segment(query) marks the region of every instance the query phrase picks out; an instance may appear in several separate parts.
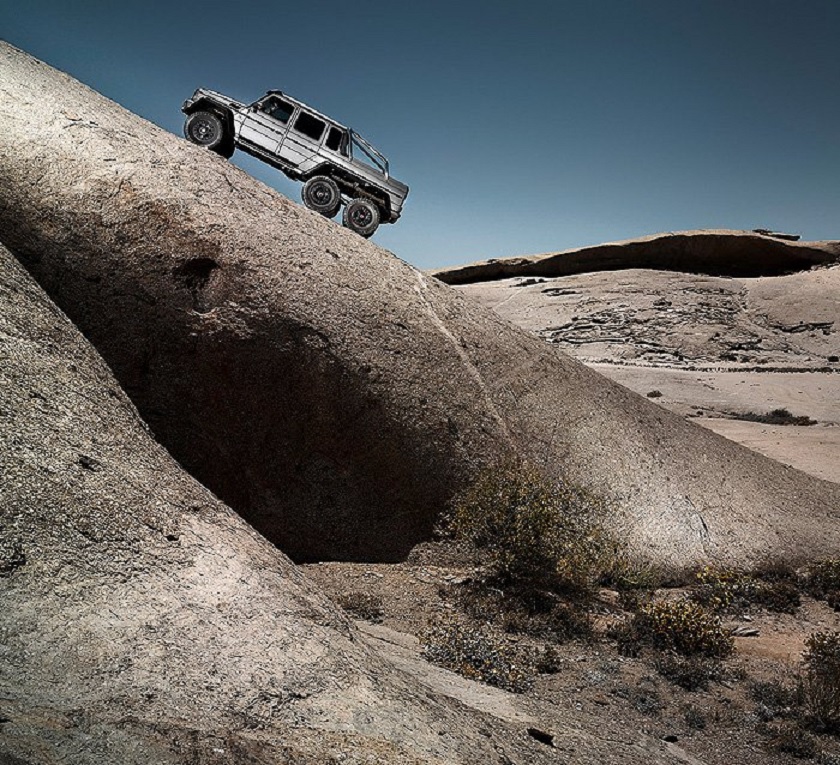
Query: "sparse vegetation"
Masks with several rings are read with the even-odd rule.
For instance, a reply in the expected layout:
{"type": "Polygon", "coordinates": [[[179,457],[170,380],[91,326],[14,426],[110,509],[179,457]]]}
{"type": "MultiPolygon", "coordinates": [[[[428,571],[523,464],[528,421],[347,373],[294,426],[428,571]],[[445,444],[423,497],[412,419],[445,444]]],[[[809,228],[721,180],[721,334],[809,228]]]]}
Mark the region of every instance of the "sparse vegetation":
{"type": "Polygon", "coordinates": [[[805,587],[809,594],[818,599],[827,599],[834,593],[840,592],[840,559],[836,558],[818,560],[810,564],[805,573],[805,587]]]}
{"type": "Polygon", "coordinates": [[[756,589],[752,599],[754,603],[770,611],[792,614],[796,613],[801,604],[801,599],[799,589],[794,583],[785,581],[764,583],[756,589]]]}
{"type": "Polygon", "coordinates": [[[698,707],[691,705],[684,710],[684,719],[686,724],[690,729],[697,730],[702,730],[706,728],[707,724],[707,720],[705,715],[698,707]]]}
{"type": "Polygon", "coordinates": [[[772,425],[808,426],[817,424],[817,421],[805,415],[794,415],[788,410],[784,408],[778,408],[766,413],[747,412],[743,413],[732,413],[731,416],[736,419],[772,425]]]}
{"type": "Polygon", "coordinates": [[[782,613],[795,613],[800,606],[801,600],[795,574],[790,568],[781,566],[772,567],[768,565],[750,574],[736,569],[708,565],[696,573],[697,586],[691,594],[692,598],[714,612],[725,612],[746,611],[755,606],[782,613]]]}
{"type": "Polygon", "coordinates": [[[381,623],[384,614],[382,598],[376,595],[367,592],[359,591],[354,591],[342,595],[338,600],[339,605],[343,609],[356,618],[374,623],[381,623]]]}
{"type": "Polygon", "coordinates": [[[528,690],[532,685],[536,669],[532,659],[508,640],[485,629],[468,626],[454,621],[450,621],[431,627],[420,636],[425,657],[430,661],[460,674],[465,677],[518,693],[528,690]]]}
{"type": "Polygon", "coordinates": [[[706,565],[696,575],[697,586],[692,595],[692,599],[714,612],[728,611],[734,608],[741,608],[748,605],[754,595],[756,588],[755,580],[736,569],[706,565]]]}
{"type": "Polygon", "coordinates": [[[631,626],[633,636],[638,642],[648,644],[661,649],[673,650],[686,656],[699,655],[709,657],[724,657],[730,654],[734,648],[734,642],[731,636],[721,627],[720,620],[693,600],[683,599],[675,601],[655,601],[645,605],[635,614],[631,626]]]}
{"type": "Polygon", "coordinates": [[[529,635],[553,642],[562,642],[575,638],[589,638],[592,634],[592,625],[588,612],[578,604],[568,603],[553,593],[546,591],[535,591],[515,585],[508,586],[505,591],[480,581],[469,585],[461,592],[459,602],[462,609],[474,619],[483,620],[490,614],[494,614],[494,623],[506,632],[529,635]]]}
{"type": "Polygon", "coordinates": [[[802,695],[808,721],[818,730],[832,732],[840,731],[840,632],[815,632],[806,639],[806,651],[804,655],[804,674],[802,680],[802,695]]]}
{"type": "Polygon", "coordinates": [[[578,598],[591,594],[606,563],[607,553],[611,548],[598,522],[604,510],[604,501],[585,489],[568,482],[552,483],[546,480],[536,468],[519,460],[510,460],[481,474],[475,484],[455,501],[451,512],[445,522],[445,530],[456,538],[470,543],[483,551],[493,576],[502,583],[514,585],[525,591],[543,590],[578,598]]]}
{"type": "Polygon", "coordinates": [[[776,728],[770,740],[770,746],[779,751],[790,755],[798,759],[814,759],[819,751],[815,737],[802,730],[795,722],[785,722],[776,728]]]}
{"type": "Polygon", "coordinates": [[[716,660],[701,656],[684,656],[670,652],[658,658],[654,663],[655,668],[660,674],[671,682],[688,691],[706,690],[711,682],[720,676],[720,665],[716,660]]]}
{"type": "Polygon", "coordinates": [[[797,715],[801,704],[801,690],[798,683],[792,684],[784,684],[778,680],[753,682],[749,686],[749,695],[756,704],[756,713],[759,718],[766,722],[779,718],[789,718],[797,715]]]}

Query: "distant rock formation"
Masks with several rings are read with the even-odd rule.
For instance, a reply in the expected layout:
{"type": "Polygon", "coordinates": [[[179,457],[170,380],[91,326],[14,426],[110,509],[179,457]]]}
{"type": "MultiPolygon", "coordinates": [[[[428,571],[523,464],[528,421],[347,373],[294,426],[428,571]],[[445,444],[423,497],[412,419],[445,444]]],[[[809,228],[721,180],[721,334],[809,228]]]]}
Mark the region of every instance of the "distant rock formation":
{"type": "Polygon", "coordinates": [[[765,231],[700,230],[662,234],[546,254],[495,259],[432,271],[434,276],[451,285],[465,284],[521,276],[555,277],[591,272],[644,268],[714,276],[750,277],[773,276],[804,270],[814,265],[831,263],[840,261],[840,242],[799,242],[786,235],[765,231]]]}
{"type": "Polygon", "coordinates": [[[840,264],[776,277],[749,278],[714,277],[644,269],[586,273],[560,277],[517,277],[459,285],[456,289],[496,311],[502,317],[589,363],[637,364],[679,368],[732,367],[798,371],[831,369],[840,357],[840,264]]]}
{"type": "Polygon", "coordinates": [[[0,48],[0,237],[101,352],[157,437],[188,470],[294,558],[396,559],[429,533],[439,512],[480,466],[513,449],[555,477],[567,476],[611,497],[616,527],[632,551],[668,565],[681,566],[712,559],[745,565],[769,557],[792,559],[834,553],[840,542],[840,489],[760,457],[679,418],[601,377],[354,234],[292,203],[218,157],[160,130],[71,79],[8,45],[0,48]]]}

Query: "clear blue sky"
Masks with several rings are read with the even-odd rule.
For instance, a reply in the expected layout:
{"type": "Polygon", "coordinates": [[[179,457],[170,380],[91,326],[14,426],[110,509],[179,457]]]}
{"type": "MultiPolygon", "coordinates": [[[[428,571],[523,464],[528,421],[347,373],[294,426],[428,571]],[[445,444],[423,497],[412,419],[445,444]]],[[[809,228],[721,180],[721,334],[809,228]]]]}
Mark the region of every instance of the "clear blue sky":
{"type": "MultiPolygon", "coordinates": [[[[734,0],[416,1],[187,2],[151,0],[0,0],[0,37],[63,70],[165,129],[181,134],[181,101],[201,85],[250,101],[270,88],[280,88],[357,129],[390,157],[393,174],[412,187],[403,217],[395,226],[383,226],[373,239],[421,269],[487,258],[556,250],[671,230],[695,228],[771,228],[799,233],[810,240],[840,237],[840,0],[734,0]]],[[[300,185],[238,152],[232,161],[298,201],[300,185]]]]}

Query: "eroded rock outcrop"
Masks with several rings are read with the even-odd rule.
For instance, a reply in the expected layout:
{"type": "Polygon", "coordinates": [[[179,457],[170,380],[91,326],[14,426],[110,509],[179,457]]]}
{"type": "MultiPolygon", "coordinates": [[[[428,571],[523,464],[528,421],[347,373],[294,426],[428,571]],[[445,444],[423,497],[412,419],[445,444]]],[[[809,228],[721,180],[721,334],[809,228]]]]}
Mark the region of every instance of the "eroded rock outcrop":
{"type": "Polygon", "coordinates": [[[741,564],[768,557],[797,558],[834,552],[840,540],[838,487],[803,476],[692,425],[599,376],[371,244],[288,201],[231,165],[147,123],[73,80],[7,45],[0,51],[0,239],[6,242],[100,351],[159,439],[184,466],[293,557],[398,558],[429,532],[440,509],[481,465],[512,448],[556,475],[565,475],[608,494],[614,502],[616,526],[634,551],[666,564],[684,565],[711,558],[741,564]]]}
{"type": "Polygon", "coordinates": [[[787,274],[840,260],[840,241],[801,242],[753,231],[700,230],[666,233],[629,240],[545,254],[495,259],[435,271],[434,276],[449,284],[467,284],[521,276],[542,277],[557,277],[583,273],[645,268],[711,276],[757,277],[787,274]]]}
{"type": "Polygon", "coordinates": [[[461,285],[458,290],[497,311],[499,315],[590,363],[607,362],[691,368],[708,367],[807,370],[831,370],[840,355],[840,264],[783,276],[742,279],[690,275],[674,272],[634,269],[617,272],[599,272],[552,278],[513,278],[461,285]]]}
{"type": "MultiPolygon", "coordinates": [[[[318,592],[284,556],[180,468],[152,438],[102,360],[6,250],[0,246],[0,595],[0,761],[17,765],[204,765],[366,763],[471,763],[548,761],[522,727],[435,695],[383,661],[341,613],[318,592]]],[[[581,731],[569,729],[587,762],[603,762],[613,747],[581,731]]],[[[666,761],[661,746],[651,740],[641,744],[636,762],[666,761]]]]}

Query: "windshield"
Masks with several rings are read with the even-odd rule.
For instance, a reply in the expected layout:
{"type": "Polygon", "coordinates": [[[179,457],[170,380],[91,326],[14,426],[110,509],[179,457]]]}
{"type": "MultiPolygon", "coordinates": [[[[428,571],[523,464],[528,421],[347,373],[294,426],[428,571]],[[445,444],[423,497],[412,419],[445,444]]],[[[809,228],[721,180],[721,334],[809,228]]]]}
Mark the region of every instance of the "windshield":
{"type": "Polygon", "coordinates": [[[357,133],[351,132],[352,159],[361,162],[370,166],[382,173],[387,178],[389,174],[389,165],[387,159],[369,143],[357,133]]]}

